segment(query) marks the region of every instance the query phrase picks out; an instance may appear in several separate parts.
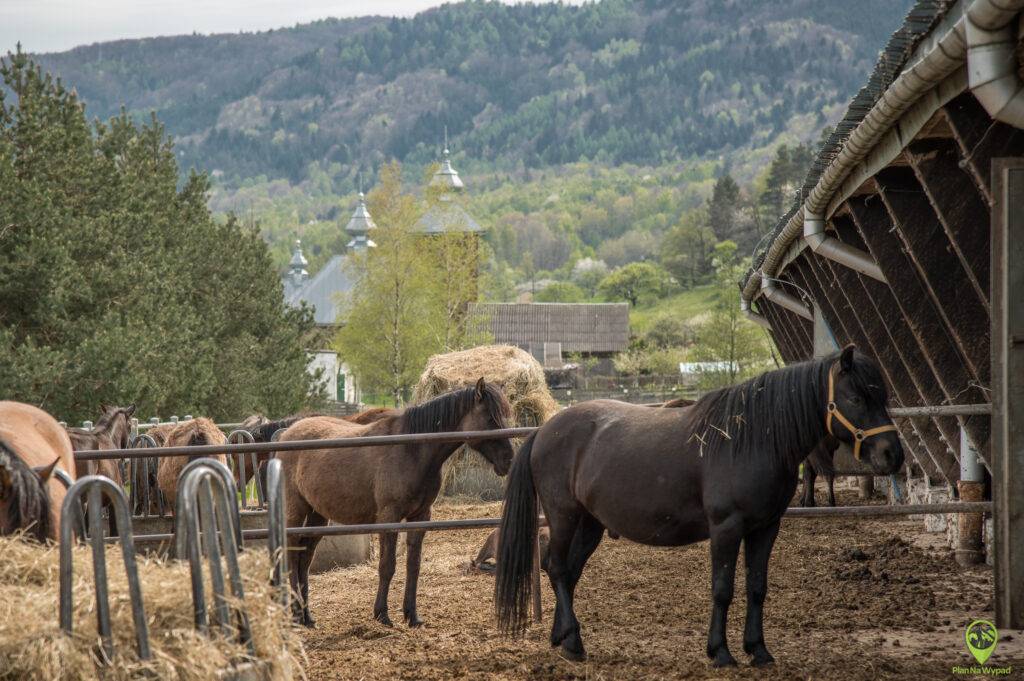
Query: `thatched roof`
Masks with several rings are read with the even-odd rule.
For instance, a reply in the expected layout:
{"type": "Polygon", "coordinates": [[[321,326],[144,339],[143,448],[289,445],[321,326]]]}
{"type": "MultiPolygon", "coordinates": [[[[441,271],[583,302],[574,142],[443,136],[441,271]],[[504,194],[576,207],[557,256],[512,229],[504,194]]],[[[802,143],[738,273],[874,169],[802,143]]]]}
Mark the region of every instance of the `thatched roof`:
{"type": "Polygon", "coordinates": [[[414,401],[419,402],[456,389],[473,385],[480,377],[501,387],[512,407],[516,424],[524,425],[539,425],[556,413],[559,407],[548,391],[543,370],[539,362],[528,353],[518,348],[506,345],[492,345],[473,348],[468,350],[437,355],[430,358],[414,392],[414,401]]]}

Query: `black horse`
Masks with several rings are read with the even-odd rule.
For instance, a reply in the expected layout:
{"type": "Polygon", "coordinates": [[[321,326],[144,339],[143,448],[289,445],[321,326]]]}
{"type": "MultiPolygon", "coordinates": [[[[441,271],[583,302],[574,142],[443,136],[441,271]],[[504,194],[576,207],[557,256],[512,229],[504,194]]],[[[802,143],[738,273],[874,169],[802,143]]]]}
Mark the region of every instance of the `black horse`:
{"type": "Polygon", "coordinates": [[[855,456],[864,455],[878,474],[894,473],[903,463],[903,450],[886,410],[887,394],[877,365],[850,347],[829,357],[769,372],[739,385],[712,392],[688,409],[651,409],[602,400],[582,403],[561,412],[541,427],[522,447],[510,472],[501,526],[501,542],[495,589],[498,623],[506,633],[522,633],[527,621],[538,497],[550,527],[548,575],[557,599],[550,641],[571,661],[586,657],[572,598],[585,564],[607,531],[646,545],[679,546],[711,538],[713,606],[706,652],[716,666],[736,664],[726,642],[726,617],[733,595],[736,562],[741,540],[745,548],[748,608],[743,647],[757,666],[773,662],[763,639],[762,610],[767,591],[767,566],[782,516],[795,491],[798,465],[829,431],[840,441],[855,443],[855,456]]]}
{"type": "Polygon", "coordinates": [[[803,463],[802,478],[802,489],[800,505],[804,507],[814,507],[816,503],[814,493],[814,487],[818,475],[822,475],[825,479],[827,487],[827,502],[829,506],[836,506],[834,487],[835,475],[834,454],[839,445],[839,441],[830,436],[826,436],[814,449],[803,463]]]}

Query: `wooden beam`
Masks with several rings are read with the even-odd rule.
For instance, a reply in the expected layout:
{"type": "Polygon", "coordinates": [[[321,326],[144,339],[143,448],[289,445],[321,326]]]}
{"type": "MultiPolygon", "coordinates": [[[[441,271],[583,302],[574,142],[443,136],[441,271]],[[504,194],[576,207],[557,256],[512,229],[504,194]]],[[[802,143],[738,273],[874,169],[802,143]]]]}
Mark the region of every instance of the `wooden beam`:
{"type": "Polygon", "coordinates": [[[916,178],[924,191],[969,282],[989,312],[989,287],[990,259],[989,236],[980,226],[989,220],[989,207],[981,200],[968,175],[959,165],[960,156],[953,140],[936,138],[921,142],[913,142],[905,152],[909,159],[916,178]]]}
{"type": "Polygon", "coordinates": [[[953,252],[931,205],[912,172],[906,169],[887,169],[875,176],[880,188],[880,195],[890,215],[892,226],[935,309],[943,321],[947,334],[956,345],[975,381],[987,387],[990,361],[989,340],[990,324],[987,298],[979,296],[977,290],[965,283],[969,276],[953,252]]]}
{"type": "MultiPolygon", "coordinates": [[[[881,295],[886,295],[894,306],[888,308],[891,312],[900,311],[910,335],[894,339],[904,352],[912,352],[922,359],[941,388],[943,399],[932,403],[971,403],[988,401],[988,396],[974,382],[974,376],[965,368],[965,359],[947,333],[945,325],[918,276],[893,228],[889,212],[879,197],[873,200],[853,199],[848,202],[859,242],[864,244],[884,273],[889,283],[885,291],[874,288],[881,295]]],[[[961,420],[976,445],[981,452],[987,447],[989,436],[988,421],[974,417],[961,420]]],[[[947,440],[951,449],[957,453],[959,438],[947,440]]]]}
{"type": "Polygon", "coordinates": [[[988,205],[993,205],[993,194],[990,184],[990,168],[993,158],[1000,156],[1024,156],[1024,132],[1006,124],[995,122],[971,93],[967,92],[950,101],[942,109],[960,149],[965,169],[988,205]]]}
{"type": "Polygon", "coordinates": [[[992,165],[992,183],[996,204],[992,214],[992,299],[994,312],[992,328],[993,426],[993,493],[995,525],[995,605],[997,627],[1024,629],[1024,295],[1024,158],[996,159],[992,165]]]}

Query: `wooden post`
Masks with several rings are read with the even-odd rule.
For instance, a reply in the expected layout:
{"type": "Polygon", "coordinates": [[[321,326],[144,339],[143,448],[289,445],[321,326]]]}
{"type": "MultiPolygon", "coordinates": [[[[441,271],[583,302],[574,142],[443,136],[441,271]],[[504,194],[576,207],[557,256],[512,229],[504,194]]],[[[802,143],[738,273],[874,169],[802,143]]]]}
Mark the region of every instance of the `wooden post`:
{"type": "Polygon", "coordinates": [[[871,475],[865,475],[859,477],[859,499],[871,499],[874,495],[874,477],[871,475]]]}
{"type": "Polygon", "coordinates": [[[1021,294],[1024,289],[1024,158],[992,160],[992,193],[995,204],[991,213],[992,350],[992,462],[995,532],[995,609],[997,627],[1024,629],[1024,298],[1021,294]]]}

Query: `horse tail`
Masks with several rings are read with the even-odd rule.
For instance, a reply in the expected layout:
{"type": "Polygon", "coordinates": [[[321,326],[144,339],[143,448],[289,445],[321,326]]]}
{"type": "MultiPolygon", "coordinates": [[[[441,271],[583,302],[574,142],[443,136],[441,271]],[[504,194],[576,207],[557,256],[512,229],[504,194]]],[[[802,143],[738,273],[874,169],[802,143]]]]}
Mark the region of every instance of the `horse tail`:
{"type": "Polygon", "coordinates": [[[3,490],[10,498],[8,509],[10,529],[16,530],[25,530],[26,534],[44,543],[50,536],[50,499],[46,484],[20,457],[6,442],[0,439],[0,483],[7,488],[3,490]]]}
{"type": "Polygon", "coordinates": [[[526,630],[528,615],[528,606],[531,594],[535,542],[538,530],[537,500],[530,461],[535,434],[529,437],[518,452],[509,474],[500,529],[495,588],[495,607],[500,630],[507,635],[517,636],[526,630]]]}

